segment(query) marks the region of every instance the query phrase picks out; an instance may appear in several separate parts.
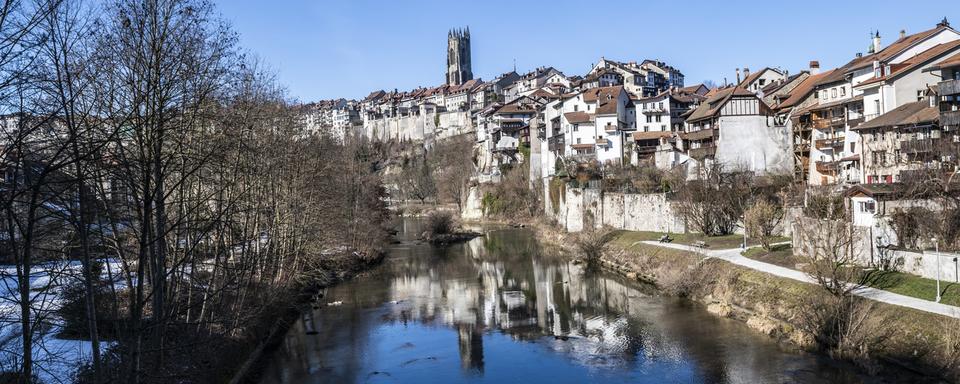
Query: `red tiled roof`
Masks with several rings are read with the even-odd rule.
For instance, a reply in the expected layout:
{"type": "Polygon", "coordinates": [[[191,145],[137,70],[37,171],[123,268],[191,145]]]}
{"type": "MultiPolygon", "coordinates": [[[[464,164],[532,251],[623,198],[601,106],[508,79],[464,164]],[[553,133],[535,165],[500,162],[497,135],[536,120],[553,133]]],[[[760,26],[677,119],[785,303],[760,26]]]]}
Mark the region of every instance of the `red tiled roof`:
{"type": "Polygon", "coordinates": [[[850,67],[850,71],[862,68],[876,60],[884,62],[924,40],[940,32],[949,28],[949,26],[941,25],[937,25],[935,28],[900,38],[890,45],[873,54],[865,56],[854,65],[850,67]]]}
{"type": "Polygon", "coordinates": [[[889,79],[893,79],[910,72],[926,63],[954,50],[960,47],[960,40],[955,40],[947,43],[939,44],[908,59],[897,65],[892,65],[890,74],[867,80],[857,85],[859,86],[868,85],[889,79]]]}
{"type": "Polygon", "coordinates": [[[960,53],[949,57],[932,67],[934,69],[940,69],[952,67],[956,66],[960,66],[960,53]]]}
{"type": "Polygon", "coordinates": [[[790,108],[798,104],[806,98],[823,79],[831,75],[831,74],[837,70],[830,70],[818,74],[809,76],[798,85],[794,89],[790,91],[790,96],[777,107],[780,109],[790,108]]]}
{"type": "Polygon", "coordinates": [[[581,111],[576,112],[569,112],[564,114],[564,116],[569,123],[574,124],[579,124],[592,122],[592,115],[588,113],[581,111]]]}
{"type": "Polygon", "coordinates": [[[668,138],[672,137],[672,132],[666,131],[653,131],[651,132],[635,132],[632,136],[635,141],[642,140],[648,140],[664,138],[668,138]]]}
{"type": "Polygon", "coordinates": [[[735,96],[746,96],[757,97],[753,93],[737,86],[731,88],[727,88],[719,91],[702,103],[694,111],[687,119],[687,121],[693,121],[711,117],[718,113],[724,104],[730,99],[735,96]]]}
{"type": "Polygon", "coordinates": [[[915,102],[906,104],[892,110],[871,120],[859,125],[853,129],[858,130],[887,127],[895,127],[901,125],[908,125],[921,124],[935,122],[939,120],[939,109],[935,106],[930,106],[928,101],[926,99],[915,102]]]}
{"type": "Polygon", "coordinates": [[[601,98],[608,98],[603,96],[609,96],[609,98],[616,99],[621,91],[623,90],[623,86],[616,86],[602,87],[594,88],[590,89],[583,92],[583,98],[585,102],[593,102],[601,98]]]}

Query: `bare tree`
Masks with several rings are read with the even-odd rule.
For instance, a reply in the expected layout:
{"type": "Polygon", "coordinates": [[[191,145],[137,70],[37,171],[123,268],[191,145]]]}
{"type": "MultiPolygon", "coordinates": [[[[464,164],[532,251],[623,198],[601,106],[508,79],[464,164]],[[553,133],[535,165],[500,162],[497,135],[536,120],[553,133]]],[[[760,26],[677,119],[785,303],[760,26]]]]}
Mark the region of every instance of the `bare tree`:
{"type": "Polygon", "coordinates": [[[726,171],[720,163],[713,163],[702,169],[701,175],[697,179],[689,181],[680,186],[676,195],[678,212],[691,225],[697,230],[707,235],[723,235],[732,233],[738,226],[747,204],[754,178],[751,173],[742,171],[726,171]]]}
{"type": "Polygon", "coordinates": [[[783,210],[764,198],[760,198],[744,212],[745,228],[749,236],[760,240],[761,244],[763,248],[769,250],[771,245],[771,240],[777,227],[781,222],[783,218],[783,210]]]}
{"type": "Polygon", "coordinates": [[[436,180],[440,194],[457,205],[458,212],[461,212],[469,192],[470,182],[475,173],[475,167],[473,141],[469,135],[460,135],[442,140],[437,143],[434,149],[434,164],[436,171],[436,180]]]}

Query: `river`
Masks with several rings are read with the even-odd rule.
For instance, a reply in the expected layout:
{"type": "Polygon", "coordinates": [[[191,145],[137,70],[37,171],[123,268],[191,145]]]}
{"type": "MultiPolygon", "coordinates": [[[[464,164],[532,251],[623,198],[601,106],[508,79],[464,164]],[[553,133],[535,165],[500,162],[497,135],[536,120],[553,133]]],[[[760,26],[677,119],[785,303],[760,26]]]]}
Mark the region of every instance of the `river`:
{"type": "Polygon", "coordinates": [[[701,305],[680,299],[661,296],[649,287],[610,274],[585,273],[581,267],[540,251],[531,231],[519,229],[498,229],[467,243],[440,248],[422,244],[412,239],[422,231],[417,220],[404,220],[398,243],[392,246],[384,264],[362,277],[328,289],[318,305],[304,311],[263,370],[261,383],[534,383],[636,382],[643,383],[856,383],[877,381],[857,374],[852,367],[819,355],[798,351],[754,332],[741,323],[709,314],[701,305]]]}

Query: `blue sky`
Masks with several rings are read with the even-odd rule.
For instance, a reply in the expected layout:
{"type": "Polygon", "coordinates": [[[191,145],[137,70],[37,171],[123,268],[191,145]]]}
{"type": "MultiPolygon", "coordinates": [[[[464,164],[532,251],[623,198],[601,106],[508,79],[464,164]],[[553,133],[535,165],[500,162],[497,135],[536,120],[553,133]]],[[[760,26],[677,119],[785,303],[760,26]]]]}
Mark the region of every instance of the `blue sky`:
{"type": "Polygon", "coordinates": [[[512,69],[515,61],[519,73],[543,65],[553,66],[568,74],[584,74],[600,56],[628,62],[647,58],[663,60],[684,72],[688,85],[709,79],[722,84],[724,77],[733,82],[735,68],[779,66],[793,72],[807,68],[809,60],[819,60],[824,69],[841,65],[868,48],[870,30],[879,30],[885,45],[896,39],[901,28],[912,34],[932,27],[945,16],[960,30],[960,8],[948,6],[953,0],[792,1],[599,1],[435,1],[215,0],[219,11],[241,35],[241,44],[271,65],[293,97],[306,101],[341,97],[361,98],[374,89],[401,90],[438,85],[444,82],[446,39],[448,29],[470,25],[474,76],[487,80],[512,69]]]}

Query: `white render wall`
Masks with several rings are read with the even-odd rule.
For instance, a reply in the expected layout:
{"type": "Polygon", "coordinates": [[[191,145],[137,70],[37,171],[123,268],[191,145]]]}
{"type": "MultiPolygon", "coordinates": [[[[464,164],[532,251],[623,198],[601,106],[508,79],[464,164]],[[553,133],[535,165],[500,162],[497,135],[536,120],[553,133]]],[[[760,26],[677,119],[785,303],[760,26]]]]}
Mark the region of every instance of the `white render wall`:
{"type": "Polygon", "coordinates": [[[791,135],[785,127],[778,127],[768,123],[768,118],[761,115],[753,116],[722,116],[719,123],[720,129],[719,139],[717,145],[716,159],[730,169],[740,167],[761,174],[784,174],[793,172],[793,157],[791,145],[791,135]]]}
{"type": "Polygon", "coordinates": [[[430,113],[400,117],[389,117],[378,119],[368,119],[364,121],[363,131],[367,137],[385,140],[408,140],[419,141],[434,137],[442,138],[475,131],[468,112],[456,112],[439,112],[439,130],[435,123],[437,114],[430,113]]]}
{"type": "MultiPolygon", "coordinates": [[[[545,212],[550,215],[564,228],[569,232],[581,232],[591,217],[596,227],[605,225],[622,230],[682,233],[688,231],[684,221],[674,210],[673,203],[668,200],[665,194],[637,194],[607,193],[601,194],[599,189],[565,187],[565,192],[559,202],[559,206],[555,215],[549,198],[545,198],[545,212]]],[[[545,180],[543,184],[545,191],[544,196],[549,197],[549,182],[545,180]]]]}

